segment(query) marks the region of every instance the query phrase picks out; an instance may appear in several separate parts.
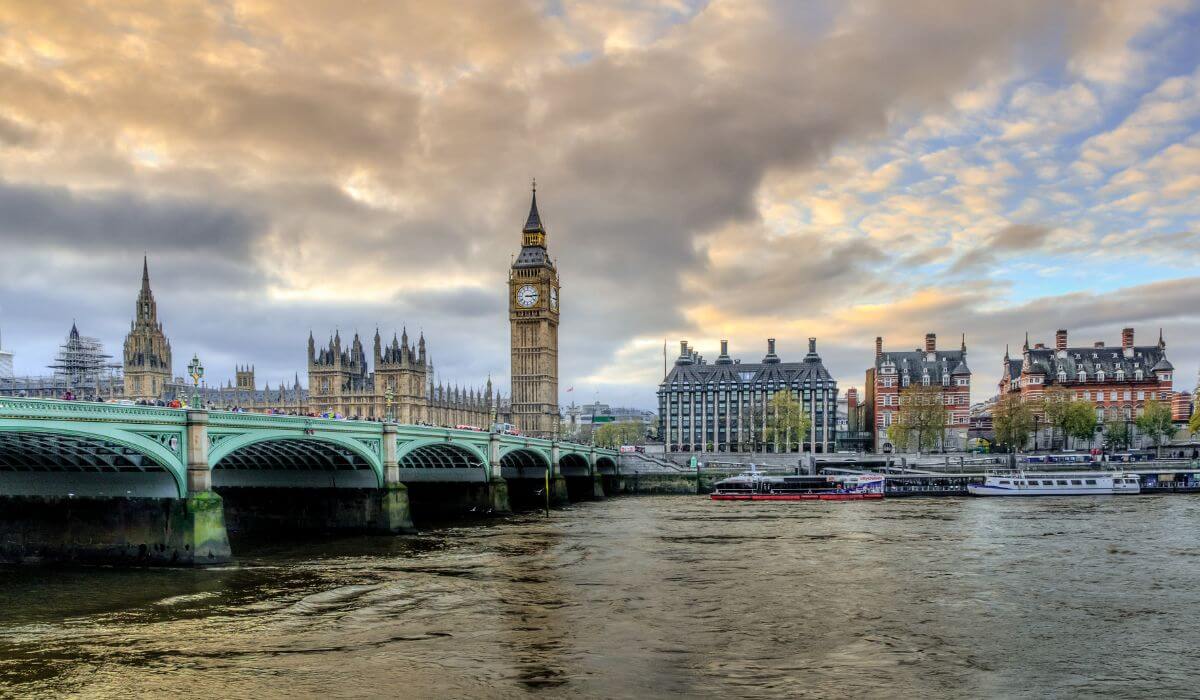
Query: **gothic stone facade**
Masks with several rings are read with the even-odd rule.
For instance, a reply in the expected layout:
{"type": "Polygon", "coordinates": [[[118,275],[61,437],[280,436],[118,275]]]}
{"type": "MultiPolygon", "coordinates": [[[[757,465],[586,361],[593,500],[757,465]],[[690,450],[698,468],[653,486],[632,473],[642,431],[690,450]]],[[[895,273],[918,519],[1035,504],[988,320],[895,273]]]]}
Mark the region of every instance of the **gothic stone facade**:
{"type": "Polygon", "coordinates": [[[336,333],[325,347],[318,349],[311,334],[308,341],[309,405],[311,411],[319,413],[331,412],[350,417],[373,419],[390,418],[403,424],[466,425],[489,428],[496,416],[498,397],[494,395],[490,378],[482,390],[453,388],[433,384],[433,366],[428,359],[423,333],[415,347],[411,346],[405,329],[400,339],[395,336],[385,347],[377,330],[374,341],[372,372],[359,337],[355,335],[347,349],[343,347],[340,333],[336,333]]]}
{"type": "Polygon", "coordinates": [[[763,438],[767,425],[770,402],[777,392],[790,391],[808,414],[811,425],[808,434],[802,437],[797,449],[809,452],[830,452],[834,450],[837,397],[837,386],[816,352],[816,338],[809,338],[809,352],[801,362],[783,362],[775,352],[775,339],[769,339],[767,354],[759,364],[745,364],[728,356],[728,341],[721,340],[721,355],[711,365],[683,340],[680,345],[680,354],[659,388],[660,434],[668,451],[744,452],[765,449],[763,438]]]}
{"type": "MultiPolygon", "coordinates": [[[[1124,328],[1120,347],[1110,347],[1100,340],[1089,346],[1069,346],[1067,330],[1057,330],[1054,349],[1040,342],[1031,347],[1027,336],[1019,358],[1011,358],[1006,350],[999,390],[1001,396],[1018,395],[1024,400],[1037,401],[1049,387],[1060,386],[1073,391],[1076,399],[1089,401],[1093,404],[1100,424],[1109,421],[1133,421],[1141,414],[1146,400],[1154,399],[1170,404],[1173,400],[1173,366],[1166,357],[1166,344],[1161,334],[1156,345],[1136,346],[1134,328],[1124,328]]],[[[1047,429],[1041,427],[1038,444],[1045,445],[1052,440],[1047,429]]]]}
{"type": "Polygon", "coordinates": [[[513,422],[526,434],[536,437],[552,437],[557,434],[559,419],[558,394],[558,338],[560,291],[558,272],[547,251],[547,233],[541,222],[534,189],[528,218],[522,232],[522,248],[512,265],[508,282],[513,422]]]}
{"type": "Polygon", "coordinates": [[[948,450],[965,450],[970,424],[970,402],[971,372],[967,364],[967,350],[964,336],[959,350],[938,350],[935,333],[926,333],[924,347],[908,351],[884,351],[882,337],[875,337],[875,364],[866,371],[863,407],[864,429],[872,431],[874,451],[879,452],[891,451],[892,446],[888,436],[888,428],[897,421],[900,408],[900,394],[907,387],[915,384],[942,388],[942,398],[948,414],[941,447],[948,450]]]}

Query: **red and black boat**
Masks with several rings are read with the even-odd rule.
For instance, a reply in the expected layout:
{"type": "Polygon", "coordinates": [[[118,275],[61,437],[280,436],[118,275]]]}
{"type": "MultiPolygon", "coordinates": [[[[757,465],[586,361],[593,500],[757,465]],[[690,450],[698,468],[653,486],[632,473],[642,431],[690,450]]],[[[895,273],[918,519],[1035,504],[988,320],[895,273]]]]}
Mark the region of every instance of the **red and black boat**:
{"type": "Polygon", "coordinates": [[[740,501],[824,501],[879,500],[884,498],[884,476],[876,474],[851,475],[789,476],[768,476],[753,472],[749,472],[717,482],[711,495],[711,500],[740,501]]]}

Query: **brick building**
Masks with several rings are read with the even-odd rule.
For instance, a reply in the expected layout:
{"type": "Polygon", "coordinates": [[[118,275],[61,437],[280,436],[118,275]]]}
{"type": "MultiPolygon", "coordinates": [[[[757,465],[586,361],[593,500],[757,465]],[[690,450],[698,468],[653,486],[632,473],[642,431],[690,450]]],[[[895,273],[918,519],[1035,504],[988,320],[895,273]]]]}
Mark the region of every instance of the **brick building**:
{"type": "MultiPolygon", "coordinates": [[[[1089,346],[1069,346],[1067,330],[1057,330],[1053,349],[1040,342],[1031,347],[1027,336],[1020,357],[1014,358],[1006,351],[999,387],[1000,396],[1018,395],[1025,401],[1039,401],[1049,387],[1063,387],[1072,391],[1076,399],[1089,401],[1095,406],[1098,422],[1119,421],[1131,424],[1142,412],[1146,401],[1153,398],[1171,405],[1174,399],[1172,384],[1174,368],[1166,356],[1166,345],[1160,332],[1156,345],[1136,346],[1134,328],[1124,328],[1120,347],[1110,347],[1100,340],[1089,346]]],[[[1044,415],[1037,414],[1036,446],[1056,446],[1052,432],[1044,423],[1044,415]]]]}
{"type": "Polygon", "coordinates": [[[873,432],[873,447],[876,452],[892,451],[892,446],[888,436],[888,429],[898,418],[901,391],[914,384],[942,388],[942,395],[947,411],[947,423],[941,446],[946,450],[966,450],[969,425],[971,372],[967,364],[967,352],[964,335],[960,348],[956,350],[938,350],[935,333],[926,333],[924,347],[908,351],[884,351],[882,337],[875,339],[875,363],[866,372],[863,402],[864,422],[873,432]]]}

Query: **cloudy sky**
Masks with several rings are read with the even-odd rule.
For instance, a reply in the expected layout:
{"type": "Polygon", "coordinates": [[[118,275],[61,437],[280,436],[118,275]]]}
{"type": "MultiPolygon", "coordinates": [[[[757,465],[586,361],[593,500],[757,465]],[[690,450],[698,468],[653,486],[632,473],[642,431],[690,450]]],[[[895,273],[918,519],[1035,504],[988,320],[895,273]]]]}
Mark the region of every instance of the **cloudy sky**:
{"type": "Polygon", "coordinates": [[[785,358],[800,358],[811,335],[843,387],[860,385],[877,334],[892,348],[912,349],[929,330],[949,344],[966,332],[978,400],[993,392],[1005,344],[1052,339],[1055,328],[1068,328],[1076,342],[1118,341],[1121,326],[1136,326],[1140,342],[1153,342],[1161,325],[1184,389],[1194,385],[1200,350],[1200,5],[1175,0],[984,2],[535,1],[345,2],[229,0],[146,2],[0,2],[0,330],[21,374],[42,372],[73,320],[117,353],[133,312],[143,252],[148,254],[160,315],[175,350],[176,372],[198,352],[215,380],[231,377],[235,363],[255,363],[260,384],[303,374],[306,336],[423,330],[443,381],[508,385],[506,276],[536,175],[541,209],[563,280],[562,369],[563,399],[653,406],[664,344],[687,338],[711,359],[721,337],[747,362],[760,358],[771,335],[785,358]]]}

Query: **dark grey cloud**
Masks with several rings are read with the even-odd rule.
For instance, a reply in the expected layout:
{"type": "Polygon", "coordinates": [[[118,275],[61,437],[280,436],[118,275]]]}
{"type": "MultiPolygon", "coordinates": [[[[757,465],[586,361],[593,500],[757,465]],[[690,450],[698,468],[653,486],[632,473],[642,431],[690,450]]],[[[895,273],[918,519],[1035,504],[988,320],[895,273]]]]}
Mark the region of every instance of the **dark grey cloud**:
{"type": "Polygon", "coordinates": [[[166,251],[184,251],[223,257],[243,257],[249,254],[249,244],[263,226],[262,220],[246,212],[194,199],[169,197],[151,198],[126,190],[81,194],[64,187],[21,185],[0,181],[0,245],[14,249],[29,246],[58,246],[75,250],[166,251]]]}

